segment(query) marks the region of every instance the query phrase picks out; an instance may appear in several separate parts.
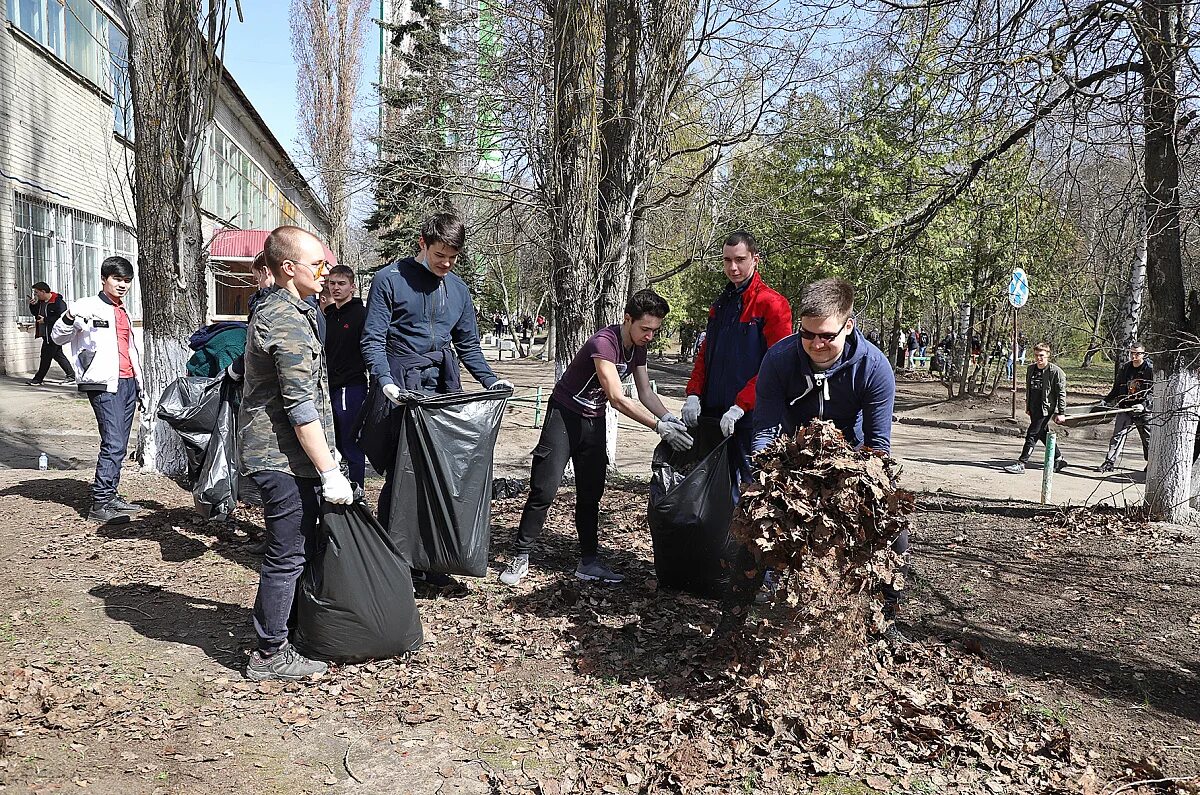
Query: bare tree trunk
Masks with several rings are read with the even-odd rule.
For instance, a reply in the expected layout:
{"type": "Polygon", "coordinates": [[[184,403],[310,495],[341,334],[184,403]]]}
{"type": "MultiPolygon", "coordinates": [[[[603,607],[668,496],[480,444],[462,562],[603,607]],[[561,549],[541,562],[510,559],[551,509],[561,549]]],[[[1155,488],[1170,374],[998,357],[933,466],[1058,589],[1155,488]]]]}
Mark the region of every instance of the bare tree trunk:
{"type": "Polygon", "coordinates": [[[1192,441],[1196,431],[1200,386],[1195,369],[1195,332],[1189,322],[1182,265],[1179,185],[1180,167],[1176,141],[1178,110],[1176,76],[1180,54],[1177,44],[1180,6],[1168,0],[1142,0],[1140,7],[1145,33],[1141,36],[1145,62],[1144,111],[1145,140],[1144,153],[1146,241],[1147,268],[1153,338],[1160,374],[1156,388],[1156,430],[1151,435],[1150,459],[1147,470],[1146,503],[1152,515],[1170,522],[1184,522],[1190,517],[1192,441]]]}
{"type": "Polygon", "coordinates": [[[630,258],[629,281],[627,294],[631,295],[648,286],[648,255],[646,237],[646,225],[643,213],[639,210],[635,214],[630,245],[630,258]]]}
{"type": "Polygon", "coordinates": [[[962,311],[962,326],[961,335],[962,355],[959,376],[959,386],[958,393],[960,397],[967,394],[967,386],[970,375],[972,349],[971,332],[975,324],[975,308],[973,304],[966,304],[962,311]]]}
{"type": "Polygon", "coordinates": [[[1145,227],[1142,223],[1139,232],[1122,307],[1119,343],[1123,346],[1114,359],[1114,368],[1119,368],[1128,358],[1128,350],[1139,338],[1147,275],[1147,249],[1145,227]]]}
{"type": "Polygon", "coordinates": [[[1081,368],[1086,369],[1090,366],[1095,354],[1101,351],[1104,346],[1101,337],[1101,331],[1104,312],[1106,304],[1108,287],[1106,278],[1104,282],[1099,296],[1088,348],[1081,364],[1081,368]]]}
{"type": "Polygon", "coordinates": [[[547,210],[551,228],[549,249],[555,298],[556,364],[564,367],[593,332],[599,292],[594,281],[595,207],[594,199],[598,181],[594,142],[598,133],[598,98],[594,74],[600,43],[602,20],[596,0],[554,0],[551,56],[554,97],[549,138],[545,153],[548,160],[547,210]]]}
{"type": "Polygon", "coordinates": [[[128,13],[130,82],[136,139],[133,178],[139,261],[138,274],[142,295],[144,343],[143,379],[146,394],[138,445],[143,468],[171,475],[186,473],[186,457],[178,436],[155,416],[162,389],[186,373],[187,339],[206,319],[205,252],[194,176],[203,137],[211,120],[216,88],[222,72],[219,59],[227,17],[223,0],[144,0],[131,6],[128,13]]]}
{"type": "Polygon", "coordinates": [[[696,0],[606,0],[602,108],[600,116],[600,173],[597,212],[596,261],[600,279],[600,298],[596,307],[596,326],[619,320],[631,284],[635,281],[634,242],[646,189],[657,173],[664,143],[663,130],[684,71],[684,45],[697,9],[696,0]]]}

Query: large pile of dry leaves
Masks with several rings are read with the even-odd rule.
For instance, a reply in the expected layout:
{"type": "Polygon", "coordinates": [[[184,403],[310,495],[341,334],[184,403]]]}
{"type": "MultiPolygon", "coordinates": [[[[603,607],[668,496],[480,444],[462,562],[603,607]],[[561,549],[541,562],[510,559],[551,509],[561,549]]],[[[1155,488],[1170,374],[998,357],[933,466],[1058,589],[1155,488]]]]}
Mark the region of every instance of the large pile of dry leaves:
{"type": "Polygon", "coordinates": [[[793,435],[781,437],[756,456],[757,480],[746,488],[733,521],[732,535],[756,552],[763,566],[776,570],[782,576],[775,596],[793,609],[794,632],[848,630],[860,624],[872,601],[858,597],[885,584],[899,590],[903,588],[902,562],[890,546],[909,525],[909,516],[915,508],[913,495],[898,487],[899,464],[884,454],[852,449],[832,422],[816,420],[793,435]]]}

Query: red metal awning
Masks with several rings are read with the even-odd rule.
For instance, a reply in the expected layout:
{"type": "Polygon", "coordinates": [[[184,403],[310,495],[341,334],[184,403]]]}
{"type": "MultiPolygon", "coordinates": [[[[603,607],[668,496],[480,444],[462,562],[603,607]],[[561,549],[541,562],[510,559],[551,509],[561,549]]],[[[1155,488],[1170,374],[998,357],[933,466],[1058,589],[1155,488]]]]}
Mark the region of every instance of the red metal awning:
{"type": "MultiPolygon", "coordinates": [[[[251,260],[261,252],[266,239],[271,230],[240,230],[226,229],[215,233],[209,247],[209,258],[217,259],[251,260]]],[[[331,250],[323,243],[325,258],[331,265],[337,264],[336,258],[331,250]]]]}

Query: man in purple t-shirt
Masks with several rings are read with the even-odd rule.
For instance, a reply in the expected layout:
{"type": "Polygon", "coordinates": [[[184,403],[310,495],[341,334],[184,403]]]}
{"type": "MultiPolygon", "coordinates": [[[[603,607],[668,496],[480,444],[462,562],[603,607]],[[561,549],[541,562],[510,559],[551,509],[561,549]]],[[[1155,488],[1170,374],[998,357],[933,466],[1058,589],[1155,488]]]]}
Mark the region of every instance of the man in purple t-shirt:
{"type": "Polygon", "coordinates": [[[581,558],[575,574],[578,579],[618,583],[625,579],[598,560],[598,514],[607,468],[605,407],[610,402],[617,411],[653,430],[678,451],[690,448],[693,441],[682,422],[669,413],[651,388],[646,365],[646,349],[669,310],[667,302],[651,290],[642,290],[629,298],[622,323],[601,329],[582,346],[559,380],[551,394],[539,442],[533,453],[530,494],[524,508],[511,561],[499,580],[508,585],[516,585],[529,571],[529,555],[542,531],[547,512],[556,495],[568,460],[574,461],[576,485],[575,519],[581,558]],[[621,380],[632,372],[640,401],[625,397],[621,380]]]}

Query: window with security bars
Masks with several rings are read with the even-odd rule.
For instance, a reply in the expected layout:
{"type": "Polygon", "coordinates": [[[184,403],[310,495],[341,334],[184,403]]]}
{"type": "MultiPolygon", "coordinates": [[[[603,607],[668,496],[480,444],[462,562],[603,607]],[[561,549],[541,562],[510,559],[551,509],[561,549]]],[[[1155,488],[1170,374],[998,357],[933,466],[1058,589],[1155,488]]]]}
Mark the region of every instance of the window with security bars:
{"type": "MultiPolygon", "coordinates": [[[[23,300],[19,310],[27,318],[27,303],[32,294],[32,285],[42,280],[69,301],[99,293],[101,288],[100,267],[105,258],[112,255],[124,256],[132,263],[136,263],[136,240],[130,230],[123,226],[80,211],[17,194],[14,204],[14,224],[16,243],[17,285],[23,300]]],[[[140,293],[136,277],[125,302],[131,318],[140,318],[141,311],[140,293]]]]}

